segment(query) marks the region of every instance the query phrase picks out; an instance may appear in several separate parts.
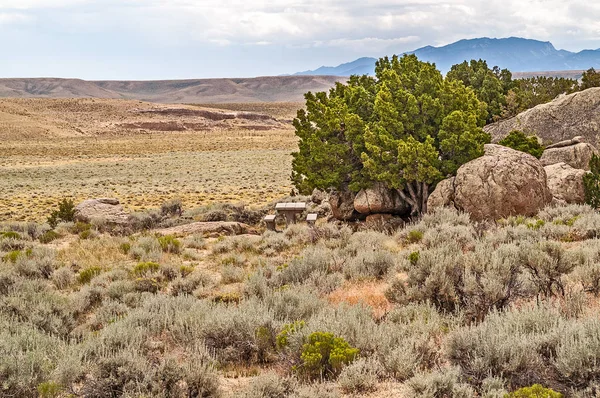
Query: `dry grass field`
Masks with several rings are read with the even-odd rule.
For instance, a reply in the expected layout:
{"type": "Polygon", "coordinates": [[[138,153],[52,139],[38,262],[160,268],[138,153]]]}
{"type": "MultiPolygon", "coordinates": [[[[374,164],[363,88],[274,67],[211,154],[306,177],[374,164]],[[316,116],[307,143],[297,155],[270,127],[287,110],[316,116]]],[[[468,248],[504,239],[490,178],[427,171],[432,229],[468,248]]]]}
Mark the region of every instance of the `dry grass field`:
{"type": "Polygon", "coordinates": [[[97,99],[1,99],[0,104],[0,218],[6,220],[41,220],[61,198],[68,197],[79,200],[95,197],[118,197],[129,211],[155,207],[172,198],[181,198],[186,208],[217,202],[244,202],[249,205],[259,206],[289,193],[292,188],[289,179],[291,154],[297,145],[290,122],[301,103],[239,104],[219,105],[219,109],[212,109],[205,105],[163,105],[132,101],[97,99]]]}

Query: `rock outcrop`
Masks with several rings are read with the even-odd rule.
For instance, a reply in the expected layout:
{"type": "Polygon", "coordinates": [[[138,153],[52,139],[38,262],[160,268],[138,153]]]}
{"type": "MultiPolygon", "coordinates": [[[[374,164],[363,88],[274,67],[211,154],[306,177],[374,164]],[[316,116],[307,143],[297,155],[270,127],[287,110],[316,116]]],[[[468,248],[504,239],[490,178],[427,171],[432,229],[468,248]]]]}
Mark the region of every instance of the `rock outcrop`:
{"type": "Polygon", "coordinates": [[[118,225],[125,225],[129,224],[129,214],[125,212],[118,199],[110,198],[98,198],[83,201],[75,207],[75,220],[77,221],[89,223],[93,220],[101,220],[107,224],[118,225]]]}
{"type": "Polygon", "coordinates": [[[461,166],[458,171],[453,184],[446,182],[433,193],[432,207],[449,204],[453,186],[454,207],[469,213],[473,220],[495,220],[513,215],[533,216],[542,208],[552,202],[552,195],[548,189],[546,173],[540,161],[531,155],[499,145],[487,144],[485,148],[485,155],[461,166]]]}
{"type": "Polygon", "coordinates": [[[427,202],[427,208],[432,209],[440,207],[454,207],[454,185],[455,177],[451,177],[444,180],[440,181],[437,185],[435,189],[430,195],[427,202]]]}
{"type": "Polygon", "coordinates": [[[565,163],[561,162],[544,167],[547,175],[547,184],[556,202],[559,203],[580,204],[585,202],[585,194],[583,181],[583,177],[587,171],[580,169],[576,169],[565,163]]]}
{"type": "Polygon", "coordinates": [[[348,190],[343,190],[341,191],[332,191],[329,196],[329,201],[331,208],[332,213],[335,218],[342,221],[350,221],[358,219],[364,217],[354,209],[354,200],[356,195],[352,192],[348,190]]]}
{"type": "Polygon", "coordinates": [[[513,130],[520,130],[530,134],[534,134],[541,138],[544,144],[550,144],[569,139],[575,136],[583,136],[585,141],[597,147],[600,137],[600,88],[591,88],[583,91],[561,97],[549,103],[540,105],[525,111],[512,118],[485,126],[485,131],[492,135],[493,142],[497,142],[506,136],[513,130]]]}
{"type": "Polygon", "coordinates": [[[561,163],[565,163],[575,169],[589,170],[589,162],[593,154],[597,154],[598,152],[595,147],[588,143],[576,143],[571,145],[548,148],[544,151],[540,159],[541,163],[545,166],[561,163]]]}
{"type": "Polygon", "coordinates": [[[358,212],[365,215],[383,213],[400,215],[404,215],[410,213],[410,207],[400,196],[396,190],[388,189],[383,183],[376,183],[370,188],[360,190],[354,200],[354,209],[358,212]]]}

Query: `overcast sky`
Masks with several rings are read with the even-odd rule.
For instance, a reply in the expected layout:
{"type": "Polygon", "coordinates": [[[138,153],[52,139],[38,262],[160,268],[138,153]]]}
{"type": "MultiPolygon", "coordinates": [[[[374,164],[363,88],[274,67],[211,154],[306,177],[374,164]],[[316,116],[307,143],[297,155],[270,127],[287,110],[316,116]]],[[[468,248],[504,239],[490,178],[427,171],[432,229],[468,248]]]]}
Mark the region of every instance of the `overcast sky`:
{"type": "Polygon", "coordinates": [[[379,56],[412,50],[427,45],[444,45],[464,38],[517,36],[552,42],[557,48],[575,51],[600,48],[600,3],[592,0],[451,0],[445,1],[423,0],[184,0],[0,0],[0,77],[74,77],[88,79],[165,79],[219,77],[242,77],[284,74],[351,61],[362,56],[379,56]]]}

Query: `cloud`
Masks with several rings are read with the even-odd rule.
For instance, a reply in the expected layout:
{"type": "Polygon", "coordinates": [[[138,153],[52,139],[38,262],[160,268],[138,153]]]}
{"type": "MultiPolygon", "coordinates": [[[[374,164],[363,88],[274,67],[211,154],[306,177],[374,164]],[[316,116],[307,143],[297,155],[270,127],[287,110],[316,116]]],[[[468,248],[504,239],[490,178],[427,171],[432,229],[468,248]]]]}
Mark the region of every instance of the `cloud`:
{"type": "Polygon", "coordinates": [[[444,45],[464,38],[517,36],[550,41],[558,48],[577,50],[600,47],[600,3],[582,0],[325,0],[0,0],[0,37],[11,43],[13,53],[35,53],[50,48],[66,52],[75,59],[83,53],[93,53],[100,60],[126,54],[140,62],[156,57],[167,59],[163,54],[176,55],[181,64],[205,55],[202,66],[208,68],[208,59],[217,66],[226,63],[274,72],[277,67],[283,74],[289,68],[297,70],[350,61],[360,56],[377,56],[408,51],[427,45],[444,45]],[[229,61],[233,53],[236,63],[229,61]],[[264,60],[255,56],[259,51],[264,60]]]}

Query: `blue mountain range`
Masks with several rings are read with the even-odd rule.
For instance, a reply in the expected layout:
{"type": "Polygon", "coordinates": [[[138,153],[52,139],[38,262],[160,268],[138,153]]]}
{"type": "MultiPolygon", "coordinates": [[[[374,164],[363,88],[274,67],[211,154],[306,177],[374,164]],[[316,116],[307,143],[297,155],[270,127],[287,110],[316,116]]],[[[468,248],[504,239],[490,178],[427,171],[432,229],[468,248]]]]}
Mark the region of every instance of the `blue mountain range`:
{"type": "MultiPolygon", "coordinates": [[[[415,54],[421,60],[435,63],[438,69],[445,73],[450,69],[452,65],[473,59],[483,59],[487,61],[489,67],[496,66],[509,69],[513,72],[554,71],[585,70],[591,67],[600,68],[600,49],[592,50],[586,50],[576,53],[564,50],[558,50],[549,42],[513,37],[508,38],[481,38],[461,40],[451,44],[439,47],[426,46],[405,54],[415,54]]],[[[376,58],[364,57],[356,60],[333,67],[323,66],[317,69],[296,73],[296,75],[320,75],[349,76],[355,74],[374,74],[376,58]]]]}

